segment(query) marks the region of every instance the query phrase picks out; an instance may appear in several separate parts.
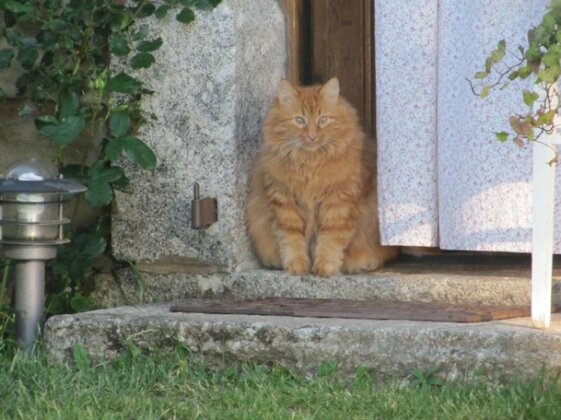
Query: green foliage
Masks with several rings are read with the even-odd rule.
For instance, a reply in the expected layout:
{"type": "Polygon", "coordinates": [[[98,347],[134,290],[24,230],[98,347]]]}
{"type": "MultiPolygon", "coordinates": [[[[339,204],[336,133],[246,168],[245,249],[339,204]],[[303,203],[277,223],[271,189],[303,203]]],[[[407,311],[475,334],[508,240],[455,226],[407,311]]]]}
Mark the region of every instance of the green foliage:
{"type": "Polygon", "coordinates": [[[84,293],[84,283],[96,258],[102,256],[107,247],[107,239],[109,232],[109,216],[104,216],[95,224],[80,233],[76,233],[69,229],[66,233],[72,240],[71,245],[59,246],[57,259],[49,263],[49,268],[54,277],[47,283],[47,294],[46,311],[47,315],[78,312],[94,309],[94,304],[84,293]]]}
{"type": "MultiPolygon", "coordinates": [[[[123,157],[149,171],[157,167],[157,157],[137,132],[147,119],[143,113],[140,104],[143,97],[151,93],[144,85],[140,72],[132,73],[130,69],[147,69],[155,63],[164,39],[150,37],[149,25],[141,21],[151,16],[161,19],[173,12],[179,22],[190,23],[196,16],[192,9],[211,10],[219,4],[221,0],[165,0],[163,4],[148,0],[125,2],[118,0],[0,0],[0,11],[4,19],[1,35],[8,46],[0,51],[0,71],[8,69],[17,61],[25,71],[15,82],[19,97],[25,99],[26,104],[19,114],[35,117],[34,122],[39,133],[54,142],[60,172],[66,176],[76,178],[88,188],[85,197],[91,206],[100,210],[101,217],[99,221],[82,232],[69,232],[74,242],[59,249],[59,259],[50,266],[56,278],[49,280],[48,313],[71,312],[87,309],[91,304],[82,290],[82,281],[88,274],[96,258],[103,254],[109,241],[108,213],[115,189],[128,185],[128,178],[119,163],[123,157]],[[65,150],[88,130],[102,137],[100,154],[93,162],[71,165],[64,161],[65,150]],[[111,60],[118,62],[119,66],[111,66],[111,60]]],[[[12,316],[5,310],[0,308],[0,316],[12,316]]],[[[5,100],[5,92],[0,89],[0,101],[5,100]]],[[[0,299],[6,300],[3,287],[0,291],[0,299]]]]}
{"type": "Polygon", "coordinates": [[[177,20],[184,23],[188,23],[192,22],[195,18],[195,15],[192,9],[188,8],[183,8],[180,13],[176,16],[177,20]]]}
{"type": "Polygon", "coordinates": [[[484,70],[476,72],[474,76],[474,82],[469,80],[473,93],[483,98],[487,97],[494,88],[506,88],[510,82],[517,80],[526,80],[529,76],[534,76],[534,85],[540,87],[545,93],[542,99],[535,90],[522,90],[522,100],[529,110],[523,115],[513,115],[509,116],[510,132],[495,133],[496,137],[500,142],[505,142],[511,137],[515,144],[522,146],[529,142],[538,140],[541,135],[552,133],[555,128],[554,118],[559,108],[558,104],[553,100],[554,88],[561,75],[561,0],[552,0],[540,24],[528,31],[527,44],[518,47],[516,61],[511,64],[498,66],[506,56],[506,44],[504,40],[499,41],[496,48],[490,54],[485,61],[484,70]]]}

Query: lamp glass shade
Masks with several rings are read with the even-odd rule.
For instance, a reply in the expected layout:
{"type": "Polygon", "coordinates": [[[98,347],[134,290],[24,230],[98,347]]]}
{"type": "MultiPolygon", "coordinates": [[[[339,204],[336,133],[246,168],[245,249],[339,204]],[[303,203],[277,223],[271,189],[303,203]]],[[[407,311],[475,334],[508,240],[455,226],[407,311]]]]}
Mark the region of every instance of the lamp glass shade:
{"type": "MultiPolygon", "coordinates": [[[[59,219],[59,208],[60,194],[37,193],[23,190],[22,192],[2,193],[2,207],[0,217],[2,224],[1,239],[14,240],[51,240],[57,238],[59,231],[57,223],[59,219]]],[[[54,171],[34,160],[16,163],[8,169],[4,178],[8,180],[39,182],[57,178],[54,171]]]]}

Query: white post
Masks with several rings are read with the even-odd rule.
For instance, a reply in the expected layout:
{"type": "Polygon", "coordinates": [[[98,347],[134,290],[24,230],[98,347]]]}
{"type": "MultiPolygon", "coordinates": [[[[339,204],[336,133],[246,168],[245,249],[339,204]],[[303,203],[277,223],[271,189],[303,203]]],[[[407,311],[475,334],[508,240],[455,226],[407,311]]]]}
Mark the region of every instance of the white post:
{"type": "MultiPolygon", "coordinates": [[[[551,312],[552,268],[553,246],[554,200],[555,164],[551,162],[555,157],[556,144],[558,144],[561,137],[556,128],[554,133],[540,137],[540,143],[533,143],[533,217],[532,222],[533,230],[532,239],[533,243],[532,250],[532,279],[531,302],[531,316],[534,327],[544,329],[550,327],[551,312]]],[[[554,107],[558,104],[557,89],[550,91],[554,107]]],[[[540,100],[545,97],[546,91],[542,90],[540,100]]]]}

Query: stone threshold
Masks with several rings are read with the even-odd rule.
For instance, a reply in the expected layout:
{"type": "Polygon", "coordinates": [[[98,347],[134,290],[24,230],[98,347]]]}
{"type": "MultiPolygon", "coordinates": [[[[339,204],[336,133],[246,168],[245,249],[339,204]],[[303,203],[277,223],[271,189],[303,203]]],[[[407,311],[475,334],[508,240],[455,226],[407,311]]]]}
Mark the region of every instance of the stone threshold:
{"type": "MultiPolygon", "coordinates": [[[[530,265],[528,257],[478,256],[472,258],[448,256],[444,258],[405,259],[373,273],[354,275],[343,275],[325,278],[310,275],[302,276],[292,276],[282,271],[258,269],[236,272],[226,272],[222,269],[205,268],[193,270],[193,265],[173,263],[165,266],[159,265],[139,264],[140,280],[128,269],[118,270],[118,280],[106,274],[99,277],[94,297],[102,306],[111,307],[150,302],[158,302],[197,297],[219,298],[224,297],[239,298],[287,297],[304,298],[378,300],[410,302],[433,302],[448,304],[526,306],[530,304],[530,265]]],[[[555,270],[552,304],[561,306],[561,270],[555,270]]]]}
{"type": "Polygon", "coordinates": [[[145,352],[172,350],[179,345],[188,349],[193,357],[202,356],[212,364],[221,364],[242,361],[269,363],[273,362],[301,372],[314,373],[322,363],[337,362],[342,373],[351,374],[358,368],[369,368],[376,377],[408,377],[414,369],[436,369],[439,376],[448,379],[468,379],[476,376],[495,381],[532,378],[543,368],[549,373],[561,372],[561,315],[554,315],[551,329],[545,331],[531,328],[529,318],[467,324],[428,322],[303,318],[243,315],[217,315],[170,313],[168,304],[157,305],[129,306],[72,315],[62,315],[51,317],[46,324],[44,337],[50,360],[57,363],[71,361],[74,346],[80,344],[94,361],[104,361],[116,356],[127,348],[127,343],[133,343],[145,352]]]}

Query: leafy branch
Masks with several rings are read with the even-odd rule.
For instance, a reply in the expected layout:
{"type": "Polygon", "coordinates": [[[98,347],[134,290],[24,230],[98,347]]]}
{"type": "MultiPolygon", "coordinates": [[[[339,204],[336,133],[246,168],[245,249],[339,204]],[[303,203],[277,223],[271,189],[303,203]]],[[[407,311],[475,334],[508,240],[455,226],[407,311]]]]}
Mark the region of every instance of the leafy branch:
{"type": "MultiPolygon", "coordinates": [[[[515,62],[507,66],[503,62],[506,55],[506,42],[502,40],[498,42],[497,46],[485,60],[484,69],[474,74],[474,81],[467,79],[473,93],[483,99],[487,97],[495,88],[504,89],[514,80],[524,80],[534,76],[534,89],[530,90],[526,89],[522,90],[522,100],[528,108],[527,112],[523,114],[514,114],[509,117],[510,131],[495,132],[496,139],[501,142],[505,142],[510,139],[516,144],[521,147],[530,142],[537,141],[545,134],[552,134],[558,127],[554,121],[559,109],[559,102],[557,96],[557,83],[561,74],[561,0],[552,0],[540,24],[528,31],[527,45],[518,47],[518,55],[515,62]],[[535,87],[539,87],[543,95],[540,95],[535,87]]],[[[549,163],[556,163],[557,153],[555,159],[549,163]]]]}

